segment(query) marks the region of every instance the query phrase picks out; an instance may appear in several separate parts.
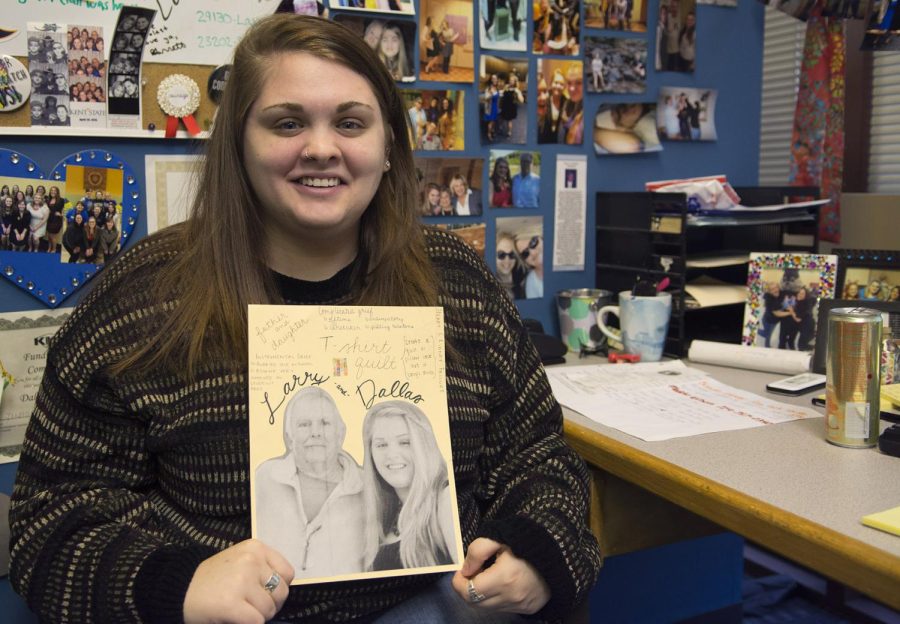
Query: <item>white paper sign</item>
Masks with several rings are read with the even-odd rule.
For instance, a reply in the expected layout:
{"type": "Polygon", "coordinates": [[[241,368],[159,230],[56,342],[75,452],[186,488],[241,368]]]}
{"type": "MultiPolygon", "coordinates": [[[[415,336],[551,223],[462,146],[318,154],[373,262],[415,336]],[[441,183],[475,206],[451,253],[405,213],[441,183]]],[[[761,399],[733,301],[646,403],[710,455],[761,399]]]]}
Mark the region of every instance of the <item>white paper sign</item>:
{"type": "Polygon", "coordinates": [[[18,312],[0,314],[0,363],[14,381],[4,389],[0,402],[0,463],[17,462],[29,419],[34,408],[36,394],[43,376],[49,340],[71,313],[71,308],[18,312]]]}
{"type": "Polygon", "coordinates": [[[585,266],[585,254],[587,166],[585,154],[562,154],[557,157],[556,169],[553,262],[553,271],[583,271],[585,266]]]}

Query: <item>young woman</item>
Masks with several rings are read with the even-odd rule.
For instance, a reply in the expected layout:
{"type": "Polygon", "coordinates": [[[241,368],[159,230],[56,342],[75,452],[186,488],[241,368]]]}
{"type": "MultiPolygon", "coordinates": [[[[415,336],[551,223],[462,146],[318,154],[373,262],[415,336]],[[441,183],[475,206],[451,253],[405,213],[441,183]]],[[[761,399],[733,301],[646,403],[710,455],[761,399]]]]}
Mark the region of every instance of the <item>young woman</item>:
{"type": "Polygon", "coordinates": [[[401,29],[396,23],[388,22],[384,26],[379,45],[379,56],[394,80],[407,81],[414,79],[412,68],[406,53],[406,49],[401,29]]]}
{"type": "Polygon", "coordinates": [[[539,119],[538,138],[538,143],[559,143],[559,137],[560,119],[567,100],[565,77],[560,69],[556,69],[553,74],[545,107],[543,119],[539,119]]]}
{"type": "Polygon", "coordinates": [[[29,251],[36,252],[41,251],[41,243],[46,234],[50,212],[44,200],[44,195],[39,193],[34,195],[33,203],[29,204],[27,209],[30,215],[30,233],[29,251]]]}
{"type": "Polygon", "coordinates": [[[490,178],[492,185],[491,201],[490,206],[496,208],[507,208],[512,207],[512,179],[509,166],[508,161],[505,157],[498,157],[495,161],[493,169],[490,178]]]}
{"type": "Polygon", "coordinates": [[[49,193],[46,199],[46,204],[50,212],[47,227],[47,238],[49,245],[48,251],[52,253],[59,251],[59,245],[64,218],[63,213],[67,200],[60,195],[59,188],[54,185],[50,186],[49,193]]]}
{"type": "Polygon", "coordinates": [[[455,42],[457,42],[461,34],[453,29],[446,18],[441,21],[440,29],[441,51],[441,70],[443,74],[448,74],[450,70],[450,62],[453,52],[455,42]]]}
{"type": "Polygon", "coordinates": [[[497,254],[496,275],[507,294],[512,300],[525,298],[524,282],[526,275],[526,270],[516,250],[514,234],[500,231],[497,235],[496,250],[497,254]]]}
{"type": "Polygon", "coordinates": [[[435,59],[440,57],[441,48],[440,39],[440,35],[433,25],[433,20],[432,16],[427,16],[425,22],[421,39],[425,52],[424,56],[425,60],[425,73],[430,73],[436,65],[435,59]]]}
{"type": "Polygon", "coordinates": [[[100,230],[95,217],[91,214],[85,223],[83,232],[84,238],[84,244],[81,259],[87,263],[98,263],[100,260],[98,253],[100,242],[100,230]]]}
{"type": "Polygon", "coordinates": [[[84,215],[82,211],[78,210],[74,214],[72,221],[68,223],[64,232],[62,242],[63,246],[69,254],[68,263],[76,263],[81,261],[85,243],[84,234],[84,215]]]}
{"type": "Polygon", "coordinates": [[[365,454],[363,468],[365,508],[367,514],[365,559],[366,569],[375,571],[432,566],[454,563],[455,543],[447,467],[438,447],[428,418],[417,406],[406,401],[390,400],[377,404],[367,411],[363,425],[363,442],[365,454]]]}
{"type": "Polygon", "coordinates": [[[31,235],[31,231],[30,226],[32,218],[28,210],[28,205],[23,198],[17,202],[10,235],[9,244],[11,251],[26,251],[30,245],[31,235]]]}
{"type": "Polygon", "coordinates": [[[0,198],[0,228],[2,228],[2,238],[0,238],[0,250],[5,250],[9,249],[10,237],[14,220],[15,220],[16,210],[13,197],[7,193],[0,198]]]}
{"type": "Polygon", "coordinates": [[[485,125],[486,139],[493,142],[496,128],[496,123],[499,113],[500,92],[498,86],[498,77],[495,73],[489,76],[488,82],[482,96],[483,108],[484,111],[483,118],[485,125]]]}
{"type": "Polygon", "coordinates": [[[458,216],[479,216],[482,212],[481,197],[479,192],[473,191],[469,188],[468,182],[464,176],[458,174],[453,176],[450,183],[450,188],[454,195],[453,200],[453,204],[454,214],[458,216]]]}
{"type": "Polygon", "coordinates": [[[518,78],[516,74],[510,73],[507,84],[501,93],[499,112],[500,118],[504,121],[502,130],[507,138],[512,138],[514,129],[514,124],[515,120],[518,116],[518,109],[519,105],[524,104],[524,96],[519,86],[518,78]]]}
{"type": "Polygon", "coordinates": [[[95,622],[172,621],[354,621],[391,618],[392,609],[412,609],[426,622],[439,612],[456,622],[475,621],[488,614],[502,622],[522,621],[517,612],[558,620],[584,599],[599,572],[599,546],[587,526],[588,476],[583,461],[564,443],[561,412],[520,317],[478,255],[454,234],[420,226],[415,167],[407,138],[408,114],[394,82],[375,53],[355,34],[332,20],[278,13],[254,22],[235,49],[230,79],[221,99],[189,219],[136,243],[107,268],[55,338],[47,354],[45,374],[23,447],[11,507],[11,584],[46,621],[61,621],[75,613],[95,622]],[[466,559],[454,574],[394,577],[287,588],[295,572],[281,553],[250,536],[247,356],[247,306],[251,304],[443,306],[452,355],[447,360],[448,415],[453,447],[456,495],[466,559]]]}
{"type": "Polygon", "coordinates": [[[99,245],[98,256],[103,264],[108,264],[114,260],[119,249],[119,232],[116,226],[114,219],[109,218],[105,220],[104,225],[101,229],[99,235],[99,245]]]}

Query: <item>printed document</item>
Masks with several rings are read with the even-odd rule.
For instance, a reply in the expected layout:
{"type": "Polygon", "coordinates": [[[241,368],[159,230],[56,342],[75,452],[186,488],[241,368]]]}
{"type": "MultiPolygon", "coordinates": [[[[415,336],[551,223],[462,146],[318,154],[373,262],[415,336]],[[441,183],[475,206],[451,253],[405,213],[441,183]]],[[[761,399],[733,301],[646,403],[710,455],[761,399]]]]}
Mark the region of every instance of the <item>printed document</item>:
{"type": "Polygon", "coordinates": [[[646,441],[657,441],[706,433],[741,429],[821,416],[813,410],[779,402],[720,383],[702,371],[685,366],[682,361],[620,365],[593,365],[547,368],[547,374],[556,398],[563,405],[595,421],[646,441]]]}

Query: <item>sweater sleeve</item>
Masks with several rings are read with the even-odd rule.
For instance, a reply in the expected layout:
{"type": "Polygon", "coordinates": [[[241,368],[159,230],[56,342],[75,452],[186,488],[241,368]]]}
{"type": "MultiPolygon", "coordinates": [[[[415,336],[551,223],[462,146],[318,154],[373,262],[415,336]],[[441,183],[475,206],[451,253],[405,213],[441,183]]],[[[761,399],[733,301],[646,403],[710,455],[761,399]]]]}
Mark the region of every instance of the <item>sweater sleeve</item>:
{"type": "Polygon", "coordinates": [[[494,394],[490,420],[485,424],[485,452],[482,459],[484,474],[481,485],[488,504],[480,532],[483,536],[508,545],[515,555],[528,561],[539,571],[552,590],[551,599],[538,616],[552,620],[563,616],[585,599],[596,579],[601,563],[599,546],[588,525],[589,499],[589,474],[583,461],[563,440],[561,409],[554,397],[536,351],[514,307],[496,284],[491,280],[492,293],[485,297],[487,312],[484,328],[484,346],[494,394]]]}
{"type": "Polygon", "coordinates": [[[103,328],[106,320],[99,320],[102,297],[95,289],[55,336],[47,355],[45,371],[25,438],[11,502],[10,582],[43,622],[174,622],[183,620],[183,599],[197,565],[214,552],[203,547],[168,543],[160,526],[159,499],[163,496],[156,486],[155,460],[147,445],[147,424],[117,396],[114,381],[97,371],[117,348],[103,328]]]}

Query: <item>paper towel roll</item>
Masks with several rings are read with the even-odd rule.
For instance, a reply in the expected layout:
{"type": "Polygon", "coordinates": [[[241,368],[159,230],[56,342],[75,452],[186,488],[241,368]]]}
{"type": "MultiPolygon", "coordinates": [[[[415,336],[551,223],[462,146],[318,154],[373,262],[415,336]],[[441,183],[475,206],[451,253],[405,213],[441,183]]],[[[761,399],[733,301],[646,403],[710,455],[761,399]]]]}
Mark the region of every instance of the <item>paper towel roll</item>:
{"type": "Polygon", "coordinates": [[[698,340],[692,340],[688,355],[689,360],[696,362],[746,369],[788,374],[796,374],[810,371],[811,353],[789,350],[698,340]]]}

